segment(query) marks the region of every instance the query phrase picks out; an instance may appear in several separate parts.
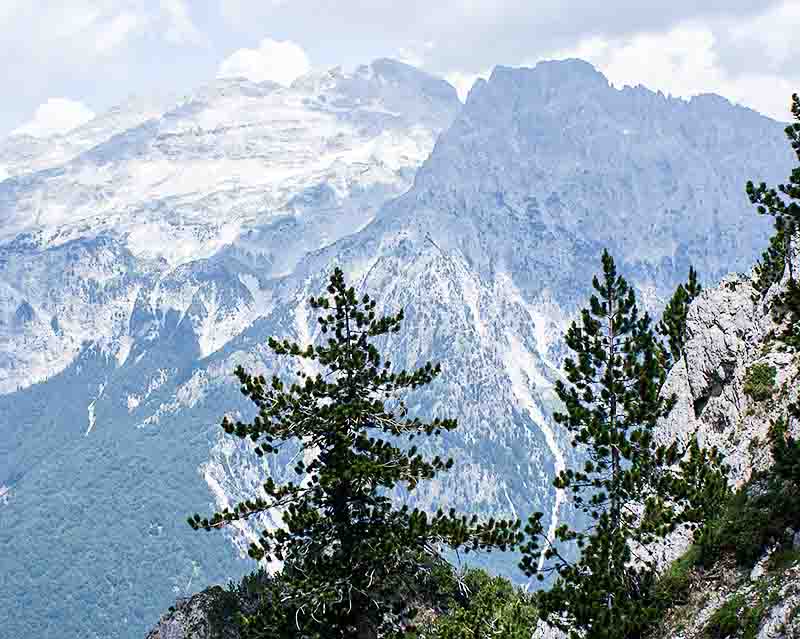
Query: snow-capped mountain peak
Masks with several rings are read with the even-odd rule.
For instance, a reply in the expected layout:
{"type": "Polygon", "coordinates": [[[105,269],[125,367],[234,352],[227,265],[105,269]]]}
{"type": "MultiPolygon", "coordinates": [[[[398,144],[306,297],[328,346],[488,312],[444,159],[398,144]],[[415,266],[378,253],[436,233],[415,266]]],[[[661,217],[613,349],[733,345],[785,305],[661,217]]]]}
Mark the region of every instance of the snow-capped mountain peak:
{"type": "MultiPolygon", "coordinates": [[[[336,71],[306,76],[288,88],[269,82],[254,83],[244,79],[216,79],[156,115],[146,112],[131,118],[132,103],[99,116],[72,134],[71,140],[105,138],[57,166],[24,174],[25,164],[9,164],[11,177],[0,183],[0,248],[9,266],[0,276],[10,314],[25,300],[45,319],[42,324],[0,326],[0,337],[12,364],[0,367],[0,391],[10,391],[58,372],[69,362],[84,339],[113,343],[116,351],[132,301],[113,323],[78,321],[77,312],[93,303],[81,292],[88,284],[83,279],[67,284],[52,271],[48,276],[52,294],[43,298],[11,263],[49,269],[39,255],[69,254],[71,244],[112,237],[121,261],[147,279],[138,295],[147,295],[172,269],[210,258],[224,249],[259,270],[261,278],[289,273],[304,254],[327,245],[369,223],[382,203],[407,189],[419,164],[427,157],[439,132],[448,126],[460,105],[453,87],[403,64],[381,60],[347,75],[336,71]],[[48,321],[57,316],[64,329],[59,335],[50,334],[48,321]],[[14,255],[23,242],[28,253],[14,255]]],[[[243,300],[240,315],[230,321],[241,331],[253,309],[243,300]]],[[[231,337],[233,328],[215,332],[231,337]]],[[[95,285],[108,286],[108,280],[95,280],[95,285]]]]}

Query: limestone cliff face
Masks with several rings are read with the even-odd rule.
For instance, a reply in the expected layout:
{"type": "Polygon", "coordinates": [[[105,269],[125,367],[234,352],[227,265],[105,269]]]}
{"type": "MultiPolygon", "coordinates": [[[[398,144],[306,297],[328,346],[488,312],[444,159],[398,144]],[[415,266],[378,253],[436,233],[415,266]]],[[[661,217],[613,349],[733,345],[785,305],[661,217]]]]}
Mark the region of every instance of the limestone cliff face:
{"type": "MultiPolygon", "coordinates": [[[[772,316],[786,282],[773,286],[763,298],[755,291],[751,277],[738,274],[725,277],[717,287],[704,291],[692,305],[688,314],[686,357],[671,370],[665,390],[678,396],[678,403],[669,418],[661,426],[661,434],[687,437],[695,431],[703,445],[719,447],[731,468],[731,483],[739,487],[772,464],[767,436],[771,420],[787,416],[787,406],[798,399],[800,387],[800,356],[774,337],[785,327],[772,316]]],[[[768,541],[754,567],[738,565],[731,559],[723,559],[707,570],[692,569],[689,574],[688,601],[670,611],[656,635],[678,639],[737,636],[753,639],[800,638],[800,531],[789,528],[768,541]]],[[[689,545],[688,535],[674,539],[664,558],[667,562],[681,555],[689,545]]],[[[797,419],[789,422],[790,435],[798,437],[797,419]]],[[[760,490],[758,481],[747,486],[748,495],[760,490]]]]}
{"type": "Polygon", "coordinates": [[[732,273],[723,279],[717,287],[705,290],[692,305],[688,313],[686,356],[673,367],[665,386],[665,392],[677,394],[678,403],[660,430],[665,435],[686,437],[696,431],[702,445],[716,446],[724,453],[731,470],[731,480],[737,486],[749,479],[753,472],[768,467],[771,462],[765,442],[770,420],[786,413],[787,405],[798,397],[797,381],[800,374],[800,358],[796,352],[781,349],[775,335],[783,328],[773,320],[772,310],[782,286],[774,286],[763,299],[754,288],[751,277],[732,273]],[[774,368],[774,380],[764,388],[762,396],[752,394],[753,379],[759,369],[769,372],[774,368]]]}

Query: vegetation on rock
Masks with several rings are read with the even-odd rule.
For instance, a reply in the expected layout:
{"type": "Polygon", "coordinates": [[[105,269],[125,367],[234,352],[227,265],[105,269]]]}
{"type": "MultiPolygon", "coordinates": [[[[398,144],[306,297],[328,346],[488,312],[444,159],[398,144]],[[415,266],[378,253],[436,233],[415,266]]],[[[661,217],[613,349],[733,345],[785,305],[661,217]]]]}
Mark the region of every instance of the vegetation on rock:
{"type": "MultiPolygon", "coordinates": [[[[794,266],[797,236],[800,231],[800,166],[792,171],[786,184],[779,184],[777,188],[770,188],[763,182],[756,186],[750,180],[746,186],[746,190],[751,203],[756,204],[758,213],[774,216],[775,234],[757,269],[757,277],[760,289],[765,290],[772,284],[779,281],[788,267],[790,281],[795,279],[794,266]],[[788,203],[784,200],[783,195],[789,199],[788,203]]],[[[784,131],[798,159],[800,162],[800,96],[793,93],[791,111],[797,122],[787,126],[784,131]]]]}
{"type": "MultiPolygon", "coordinates": [[[[657,617],[659,610],[655,596],[656,562],[645,550],[649,544],[664,538],[680,525],[701,523],[727,490],[724,469],[715,450],[703,450],[693,438],[683,446],[677,440],[667,445],[656,443],[652,429],[671,409],[676,399],[664,397],[661,391],[666,374],[662,352],[646,313],[640,317],[633,289],[617,271],[612,257],[605,251],[602,260],[603,274],[592,281],[596,293],[566,334],[566,343],[576,356],[565,361],[568,384],[558,380],[555,389],[567,412],[555,413],[555,420],[569,431],[584,460],[580,468],[563,470],[554,482],[556,487],[569,492],[576,507],[591,521],[584,529],[562,524],[555,530],[555,541],[548,538],[541,523],[541,512],[532,516],[526,530],[530,540],[523,548],[522,570],[541,579],[554,572],[558,577],[554,586],[537,597],[542,618],[574,637],[634,637],[642,635],[657,617]],[[571,561],[568,544],[576,544],[579,557],[571,561]]],[[[679,356],[683,331],[678,325],[678,316],[686,314],[676,306],[673,327],[666,332],[675,338],[671,345],[679,356]]]]}
{"type": "MultiPolygon", "coordinates": [[[[526,593],[504,578],[491,576],[482,570],[472,569],[459,572],[443,561],[430,571],[419,573],[411,595],[419,611],[417,627],[401,636],[411,639],[480,639],[498,636],[510,639],[529,639],[537,621],[537,614],[533,596],[526,593]]],[[[208,610],[208,639],[242,639],[246,637],[292,637],[297,636],[295,610],[283,600],[291,587],[284,573],[271,575],[261,568],[238,583],[230,582],[227,589],[215,587],[206,591],[211,597],[211,605],[208,610]],[[257,624],[244,622],[245,619],[258,620],[257,624]]]]}
{"type": "Polygon", "coordinates": [[[656,330],[667,342],[664,348],[665,360],[664,366],[667,370],[670,365],[685,357],[684,349],[687,338],[686,331],[688,310],[691,303],[700,293],[702,288],[697,279],[697,272],[691,266],[686,284],[680,284],[666,306],[656,330]]]}
{"type": "Polygon", "coordinates": [[[774,469],[776,474],[783,479],[800,485],[800,441],[792,437],[788,433],[787,423],[789,418],[800,419],[800,402],[789,405],[789,415],[785,418],[780,418],[772,423],[770,434],[772,445],[771,449],[774,462],[774,469]]]}
{"type": "Polygon", "coordinates": [[[776,367],[766,364],[760,363],[752,366],[747,370],[743,388],[745,394],[751,397],[754,401],[759,402],[765,401],[771,398],[775,390],[775,380],[777,372],[776,367]]]}

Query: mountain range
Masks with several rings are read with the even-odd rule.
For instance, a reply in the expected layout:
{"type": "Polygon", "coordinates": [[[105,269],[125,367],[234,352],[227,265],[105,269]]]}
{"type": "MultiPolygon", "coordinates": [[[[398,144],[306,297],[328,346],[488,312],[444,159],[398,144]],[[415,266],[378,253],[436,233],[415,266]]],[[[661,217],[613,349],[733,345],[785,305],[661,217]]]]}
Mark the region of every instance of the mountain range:
{"type": "MultiPolygon", "coordinates": [[[[541,62],[533,69],[496,68],[489,79],[476,82],[463,105],[449,84],[399,62],[380,60],[347,73],[339,69],[304,76],[288,87],[239,79],[217,81],[169,104],[134,100],[47,144],[19,135],[0,142],[6,179],[0,183],[0,559],[0,622],[11,636],[141,637],[174,598],[239,576],[255,567],[243,552],[257,525],[271,525],[269,516],[224,535],[201,535],[190,530],[184,519],[252,495],[268,472],[278,480],[291,471],[292,450],[268,464],[218,428],[222,415],[248,411],[232,375],[234,366],[289,377],[294,370],[265,347],[268,335],[311,343],[319,334],[307,297],[318,294],[337,264],[359,291],[370,290],[382,311],[405,310],[404,330],[380,344],[395,367],[412,367],[430,359],[443,362],[440,380],[414,395],[408,407],[419,416],[457,416],[461,428],[444,436],[437,450],[457,459],[452,472],[415,493],[413,504],[424,508],[453,507],[483,514],[523,516],[542,509],[550,526],[573,513],[551,484],[555,472],[574,454],[550,417],[555,404],[552,389],[566,351],[560,337],[587,296],[603,248],[609,249],[649,310],[656,313],[692,263],[706,282],[749,267],[766,244],[769,222],[758,217],[743,192],[746,180],[780,182],[792,166],[780,123],[712,94],[685,101],[639,87],[616,89],[594,67],[580,60],[541,62]]],[[[482,557],[490,569],[517,577],[514,557],[482,557]]]]}

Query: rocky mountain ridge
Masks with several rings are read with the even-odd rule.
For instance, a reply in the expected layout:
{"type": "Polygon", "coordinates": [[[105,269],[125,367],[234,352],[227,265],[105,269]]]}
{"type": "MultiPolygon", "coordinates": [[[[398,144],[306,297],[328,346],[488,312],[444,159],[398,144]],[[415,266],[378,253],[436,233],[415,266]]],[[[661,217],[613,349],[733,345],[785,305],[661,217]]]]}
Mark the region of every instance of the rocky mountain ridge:
{"type": "MultiPolygon", "coordinates": [[[[719,447],[731,469],[730,481],[741,491],[740,509],[772,490],[767,483],[773,460],[770,450],[770,425],[779,419],[788,419],[787,436],[800,438],[800,422],[789,417],[789,406],[800,400],[800,355],[777,338],[791,319],[775,313],[787,283],[786,277],[763,295],[754,289],[752,276],[737,275],[726,276],[717,288],[703,292],[690,308],[687,324],[689,338],[686,347],[686,359],[676,364],[667,381],[665,392],[675,392],[680,399],[663,430],[686,435],[696,432],[703,445],[719,447]]],[[[676,541],[670,552],[672,574],[682,573],[689,595],[667,615],[656,636],[678,639],[697,639],[710,636],[742,636],[757,639],[795,638],[800,636],[800,518],[784,529],[770,519],[769,509],[750,514],[745,509],[732,515],[746,523],[735,523],[733,529],[755,527],[737,544],[752,545],[750,561],[742,562],[725,555],[708,569],[692,567],[698,550],[685,537],[676,541]],[[761,529],[772,530],[762,544],[757,541],[761,529]]],[[[778,512],[792,512],[792,504],[781,504],[778,512]]],[[[797,500],[795,494],[777,500],[797,500]]]]}
{"type": "MultiPolygon", "coordinates": [[[[378,312],[405,309],[405,330],[381,345],[396,367],[411,367],[431,358],[444,364],[436,386],[415,396],[409,408],[422,417],[457,416],[461,425],[437,450],[460,460],[453,472],[419,492],[412,505],[525,517],[532,509],[547,512],[550,527],[572,514],[550,481],[572,453],[549,419],[563,352],[561,336],[587,289],[605,243],[654,311],[693,263],[709,279],[752,259],[767,235],[767,222],[756,218],[742,190],[745,179],[779,180],[790,165],[780,124],[715,97],[681,101],[639,89],[616,90],[585,62],[546,62],[531,70],[499,69],[451,111],[452,89],[398,63],[376,63],[348,79],[337,72],[313,76],[289,90],[238,82],[214,84],[159,123],[144,123],[64,167],[0,182],[0,218],[20,233],[0,246],[4,389],[0,402],[0,422],[10,426],[0,445],[0,484],[10,488],[0,524],[1,570],[15,587],[0,590],[0,611],[37,610],[36,616],[0,616],[5,628],[47,635],[56,626],[63,637],[82,636],[88,623],[97,636],[140,636],[173,598],[240,575],[253,567],[240,553],[258,525],[271,525],[270,517],[214,538],[189,531],[184,518],[252,495],[265,474],[285,478],[293,450],[266,468],[247,445],[225,438],[218,426],[222,414],[247,411],[231,374],[238,363],[255,372],[290,376],[293,371],[264,347],[269,335],[311,343],[319,334],[305,301],[320,291],[335,264],[357,288],[376,293],[378,312]],[[313,123],[305,132],[309,146],[255,190],[228,185],[251,178],[248,161],[293,132],[299,112],[313,123]],[[92,227],[93,175],[147,176],[147,199],[127,205],[131,181],[121,180],[106,226],[92,227]],[[282,129],[236,128],[264,117],[257,105],[284,98],[292,103],[282,129]],[[329,170],[288,175],[319,149],[348,143],[329,170]],[[183,161],[192,180],[221,161],[212,186],[222,195],[182,191],[183,161]],[[37,193],[54,195],[35,222],[37,193]],[[359,161],[376,156],[363,178],[359,161]],[[431,121],[443,130],[434,144],[431,121]],[[370,171],[391,177],[371,182],[370,171]],[[61,188],[68,206],[57,208],[61,188]],[[271,196],[275,207],[258,208],[271,196]],[[414,121],[429,121],[420,133],[414,121]]],[[[516,558],[491,556],[492,569],[512,574],[516,558]]]]}

